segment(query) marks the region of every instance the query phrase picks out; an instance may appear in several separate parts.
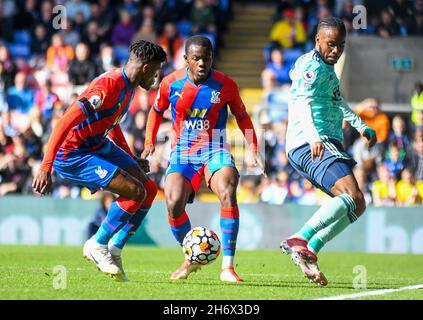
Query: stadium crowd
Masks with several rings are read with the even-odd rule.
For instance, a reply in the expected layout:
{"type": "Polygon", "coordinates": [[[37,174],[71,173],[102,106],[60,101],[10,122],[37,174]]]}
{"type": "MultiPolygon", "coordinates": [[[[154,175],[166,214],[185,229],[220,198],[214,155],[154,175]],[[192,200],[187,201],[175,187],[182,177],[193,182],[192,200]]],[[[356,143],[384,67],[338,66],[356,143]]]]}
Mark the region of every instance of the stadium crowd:
{"type": "MultiPolygon", "coordinates": [[[[124,63],[128,54],[128,47],[132,40],[141,38],[160,43],[167,52],[169,59],[162,76],[184,66],[183,53],[184,39],[192,34],[206,34],[212,41],[216,55],[222,43],[221,36],[231,15],[231,2],[219,0],[155,0],[149,1],[125,0],[119,1],[101,0],[97,1],[71,0],[66,1],[30,0],[24,1],[0,0],[0,196],[13,193],[32,194],[31,182],[42,158],[44,145],[55,123],[73,100],[98,75],[124,63]],[[53,10],[59,4],[66,8],[66,27],[53,28],[58,12],[53,10]]],[[[423,84],[417,84],[411,102],[415,110],[412,115],[386,115],[379,101],[369,98],[360,103],[356,110],[366,123],[377,131],[378,146],[369,151],[353,130],[345,125],[345,146],[358,162],[355,172],[368,201],[378,205],[404,205],[423,204],[423,84]]],[[[290,84],[288,73],[292,62],[301,54],[312,47],[317,19],[333,14],[342,17],[349,27],[354,17],[351,13],[351,1],[319,1],[279,1],[268,47],[264,51],[267,66],[262,75],[263,87],[269,99],[278,99],[270,94],[274,88],[290,84]]],[[[297,176],[289,165],[285,152],[286,113],[274,110],[259,117],[257,123],[265,132],[264,138],[268,178],[250,173],[248,161],[239,168],[242,176],[238,195],[239,203],[264,202],[274,204],[293,202],[303,204],[318,204],[325,196],[307,181],[297,176]]],[[[385,8],[373,9],[378,15],[369,15],[369,26],[366,32],[378,34],[382,37],[393,36],[422,35],[422,0],[409,1],[395,0],[385,8]]],[[[141,155],[145,134],[146,116],[155,99],[157,88],[147,92],[137,89],[128,113],[121,124],[129,144],[136,155],[141,155]]],[[[163,190],[164,175],[170,154],[169,135],[171,130],[170,113],[166,113],[164,122],[159,131],[156,151],[150,162],[151,176],[163,190]]],[[[90,192],[55,175],[53,197],[92,199],[90,192]]]]}

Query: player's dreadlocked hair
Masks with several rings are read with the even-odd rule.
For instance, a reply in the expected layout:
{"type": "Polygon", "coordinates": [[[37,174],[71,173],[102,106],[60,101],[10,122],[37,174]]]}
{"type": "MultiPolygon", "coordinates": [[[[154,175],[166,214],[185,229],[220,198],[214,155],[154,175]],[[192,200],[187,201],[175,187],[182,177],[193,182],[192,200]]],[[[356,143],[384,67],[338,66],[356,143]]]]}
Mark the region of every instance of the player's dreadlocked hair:
{"type": "Polygon", "coordinates": [[[319,21],[317,28],[317,34],[321,29],[326,28],[336,28],[341,34],[345,36],[346,34],[346,28],[344,23],[341,19],[334,17],[328,17],[319,21]]]}
{"type": "Polygon", "coordinates": [[[186,42],[185,47],[185,54],[188,54],[188,50],[191,45],[197,45],[202,47],[206,47],[208,49],[212,52],[213,50],[212,44],[210,40],[206,37],[196,35],[198,36],[193,36],[189,38],[186,42]]]}
{"type": "Polygon", "coordinates": [[[131,44],[129,48],[129,52],[136,56],[142,63],[147,63],[151,61],[166,62],[167,56],[163,48],[158,45],[148,41],[144,40],[136,40],[131,44]]]}

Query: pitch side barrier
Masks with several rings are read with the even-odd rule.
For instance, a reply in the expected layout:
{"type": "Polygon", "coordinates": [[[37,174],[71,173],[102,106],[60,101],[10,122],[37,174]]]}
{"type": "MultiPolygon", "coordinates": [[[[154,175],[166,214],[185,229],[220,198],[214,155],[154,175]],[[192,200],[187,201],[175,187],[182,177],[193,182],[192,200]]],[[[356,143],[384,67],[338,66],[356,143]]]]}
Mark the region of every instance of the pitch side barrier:
{"type": "MultiPolygon", "coordinates": [[[[87,237],[87,228],[99,205],[97,200],[65,199],[61,200],[48,197],[39,198],[28,196],[6,196],[0,198],[0,244],[53,245],[82,245],[87,237]]],[[[406,253],[423,254],[423,207],[418,207],[369,207],[362,217],[324,248],[328,251],[342,251],[378,253],[406,253]]],[[[314,206],[302,206],[294,204],[278,205],[254,204],[240,204],[240,230],[238,238],[238,248],[242,250],[267,249],[278,249],[280,241],[300,228],[318,207],[314,206]]],[[[143,224],[135,236],[131,239],[129,243],[167,247],[177,247],[168,225],[166,207],[164,201],[156,201],[143,224]]],[[[197,202],[186,207],[193,226],[206,226],[217,232],[220,237],[219,216],[220,208],[218,203],[197,202]]]]}

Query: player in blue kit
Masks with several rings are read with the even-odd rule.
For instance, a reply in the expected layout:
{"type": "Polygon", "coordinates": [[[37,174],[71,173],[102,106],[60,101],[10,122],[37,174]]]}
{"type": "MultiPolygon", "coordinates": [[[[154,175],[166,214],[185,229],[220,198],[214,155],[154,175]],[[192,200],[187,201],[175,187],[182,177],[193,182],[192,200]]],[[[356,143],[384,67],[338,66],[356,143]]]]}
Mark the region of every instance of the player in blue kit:
{"type": "Polygon", "coordinates": [[[157,192],[156,184],[145,174],[148,170],[148,162],[133,155],[118,124],[128,110],[136,87],[140,86],[147,90],[154,84],[163,63],[166,59],[166,54],[160,46],[140,39],[129,47],[129,60],[123,68],[116,68],[97,77],[66,111],[53,130],[47,145],[46,152],[39,172],[33,180],[33,190],[42,194],[48,193],[52,186],[51,175],[52,169],[67,179],[94,191],[104,189],[120,196],[111,204],[106,217],[95,235],[86,242],[83,249],[83,255],[95,264],[99,270],[121,281],[127,281],[122,265],[121,250],[131,236],[138,228],[149,210],[157,192]]]}
{"type": "Polygon", "coordinates": [[[286,141],[286,151],[290,163],[298,173],[333,198],[323,205],[304,225],[297,233],[281,243],[282,253],[291,254],[292,261],[298,265],[309,280],[320,285],[326,285],[328,281],[317,265],[317,255],[324,245],[361,216],[366,208],[365,200],[352,171],[355,162],[342,146],[343,135],[342,126],[344,120],[348,121],[368,142],[368,147],[372,147],[376,142],[375,131],[368,127],[349,107],[340,94],[339,81],[334,71],[334,66],[344,51],[346,32],[345,26],[341,19],[330,17],[319,21],[314,49],[297,60],[290,74],[292,81],[288,110],[288,127],[286,141]]]}
{"type": "MultiPolygon", "coordinates": [[[[236,190],[238,183],[238,172],[230,152],[226,147],[226,126],[229,109],[235,117],[238,125],[245,137],[257,165],[263,168],[263,162],[259,153],[256,134],[250,117],[241,99],[237,85],[231,78],[212,68],[212,46],[208,37],[194,36],[187,40],[185,48],[185,60],[188,68],[175,71],[162,80],[156,102],[151,110],[148,117],[144,157],[153,153],[156,135],[166,109],[171,108],[173,129],[172,144],[172,151],[168,168],[166,172],[165,191],[166,200],[169,213],[168,218],[174,238],[181,244],[186,234],[192,227],[185,209],[187,203],[192,202],[204,174],[207,186],[218,196],[221,204],[220,223],[222,234],[223,260],[220,277],[222,281],[239,282],[243,281],[234,270],[234,258],[239,227],[239,211],[236,196],[236,190]]],[[[190,273],[195,271],[200,267],[185,260],[179,269],[172,274],[171,280],[186,279],[190,273]]]]}

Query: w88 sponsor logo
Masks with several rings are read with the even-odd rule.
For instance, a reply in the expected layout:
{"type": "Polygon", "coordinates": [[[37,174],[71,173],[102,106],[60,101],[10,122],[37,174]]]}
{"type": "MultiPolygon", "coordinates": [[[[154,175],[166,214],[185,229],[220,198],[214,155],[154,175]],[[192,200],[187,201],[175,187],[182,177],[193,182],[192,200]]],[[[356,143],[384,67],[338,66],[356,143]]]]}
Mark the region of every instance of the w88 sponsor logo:
{"type": "Polygon", "coordinates": [[[210,127],[210,121],[208,120],[196,119],[198,120],[185,120],[185,125],[186,129],[191,130],[208,130],[210,127]]]}

